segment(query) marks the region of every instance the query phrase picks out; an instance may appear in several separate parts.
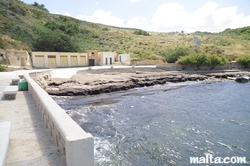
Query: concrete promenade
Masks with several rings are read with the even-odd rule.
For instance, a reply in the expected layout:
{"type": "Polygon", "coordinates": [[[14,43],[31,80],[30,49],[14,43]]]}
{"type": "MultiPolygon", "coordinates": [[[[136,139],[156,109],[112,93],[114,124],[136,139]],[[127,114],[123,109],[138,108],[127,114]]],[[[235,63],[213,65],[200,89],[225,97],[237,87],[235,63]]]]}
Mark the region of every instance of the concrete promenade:
{"type": "MultiPolygon", "coordinates": [[[[54,140],[50,134],[44,123],[35,103],[28,91],[18,91],[15,100],[6,100],[4,97],[3,92],[6,86],[11,86],[11,78],[18,77],[18,74],[23,73],[27,74],[33,72],[38,72],[42,70],[17,70],[19,71],[7,72],[0,72],[0,122],[4,121],[8,121],[12,122],[10,138],[10,142],[7,154],[6,162],[6,166],[66,166],[66,156],[59,152],[59,148],[54,140]]],[[[87,67],[83,68],[73,68],[53,69],[53,73],[52,77],[69,78],[75,74],[79,70],[85,70],[89,68],[87,67]]],[[[96,66],[91,68],[94,69],[111,68],[106,66],[96,66]]],[[[131,66],[119,66],[119,68],[131,68],[131,66]]],[[[142,66],[145,67],[155,68],[155,66],[142,66]]]]}
{"type": "Polygon", "coordinates": [[[50,135],[48,130],[42,120],[42,117],[39,113],[34,101],[28,91],[18,91],[15,100],[5,100],[3,95],[3,91],[5,87],[11,85],[11,78],[18,77],[18,73],[27,73],[31,71],[23,70],[25,71],[4,72],[0,72],[0,121],[10,121],[12,124],[10,138],[10,143],[7,154],[6,162],[6,166],[65,166],[66,164],[66,157],[59,152],[59,147],[57,147],[55,141],[50,135]]]}

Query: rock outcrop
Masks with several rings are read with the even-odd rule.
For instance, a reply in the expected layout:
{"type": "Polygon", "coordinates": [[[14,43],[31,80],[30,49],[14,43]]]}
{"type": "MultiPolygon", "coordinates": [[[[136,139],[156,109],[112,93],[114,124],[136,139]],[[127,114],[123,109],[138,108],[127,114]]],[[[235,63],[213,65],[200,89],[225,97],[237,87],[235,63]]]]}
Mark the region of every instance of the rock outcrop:
{"type": "Polygon", "coordinates": [[[65,96],[76,96],[83,95],[83,96],[100,94],[103,93],[108,93],[118,91],[126,90],[138,87],[152,86],[158,84],[164,84],[168,82],[174,82],[197,81],[205,81],[209,82],[235,78],[237,75],[237,73],[217,73],[189,74],[177,72],[153,72],[141,71],[137,71],[132,73],[109,72],[97,73],[83,73],[74,75],[71,79],[51,79],[47,81],[47,86],[46,90],[50,95],[65,96]]]}
{"type": "Polygon", "coordinates": [[[242,83],[246,83],[250,81],[250,79],[249,75],[243,74],[245,75],[237,75],[237,76],[235,80],[237,82],[242,83]]]}

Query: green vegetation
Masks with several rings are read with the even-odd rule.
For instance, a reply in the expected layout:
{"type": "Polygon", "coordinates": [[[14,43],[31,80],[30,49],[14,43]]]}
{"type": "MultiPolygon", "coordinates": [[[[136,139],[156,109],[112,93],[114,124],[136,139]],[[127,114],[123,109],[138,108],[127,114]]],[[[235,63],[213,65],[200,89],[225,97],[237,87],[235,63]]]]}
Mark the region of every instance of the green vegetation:
{"type": "Polygon", "coordinates": [[[36,2],[33,3],[35,4],[31,4],[31,5],[43,10],[47,11],[48,13],[48,11],[43,4],[40,4],[36,2]]]}
{"type": "Polygon", "coordinates": [[[246,68],[250,68],[250,55],[247,55],[243,56],[237,57],[236,61],[240,64],[244,66],[246,68]]]}
{"type": "Polygon", "coordinates": [[[181,57],[180,57],[177,62],[178,63],[185,66],[196,66],[196,70],[199,70],[200,68],[200,66],[206,66],[204,65],[211,67],[211,69],[214,69],[215,66],[220,65],[225,65],[227,61],[225,57],[213,54],[214,55],[207,55],[203,53],[196,53],[181,57]]]}
{"type": "Polygon", "coordinates": [[[177,63],[182,64],[180,65],[190,66],[194,66],[198,67],[195,69],[199,70],[200,66],[205,65],[207,62],[206,55],[204,54],[200,54],[200,53],[198,54],[191,54],[186,56],[180,57],[180,58],[177,63]]]}
{"type": "Polygon", "coordinates": [[[137,35],[149,36],[151,35],[147,32],[142,30],[137,30],[133,33],[137,35]]]}
{"type": "Polygon", "coordinates": [[[184,56],[190,54],[190,51],[186,48],[182,47],[178,47],[174,49],[170,49],[166,52],[164,58],[163,56],[163,61],[166,62],[171,63],[175,63],[178,59],[179,57],[184,56]]]}
{"type": "Polygon", "coordinates": [[[211,67],[211,69],[213,69],[218,65],[225,65],[227,62],[228,61],[226,57],[218,55],[212,54],[213,55],[208,55],[207,58],[207,65],[211,67]]]}
{"type": "Polygon", "coordinates": [[[234,29],[227,29],[220,33],[201,32],[189,33],[185,33],[173,32],[167,33],[147,32],[143,30],[126,28],[121,28],[92,23],[75,19],[70,17],[59,15],[49,13],[45,6],[36,2],[30,5],[26,4],[19,0],[10,0],[6,1],[0,1],[0,49],[8,49],[46,51],[51,51],[55,50],[62,51],[79,51],[88,49],[102,51],[110,51],[125,52],[131,55],[133,61],[162,61],[174,63],[178,58],[191,53],[204,53],[208,55],[214,54],[219,55],[233,54],[237,56],[250,55],[250,47],[249,43],[250,39],[250,27],[234,29]],[[191,41],[195,38],[201,39],[201,46],[192,46],[191,41]]]}
{"type": "Polygon", "coordinates": [[[236,35],[249,36],[250,36],[250,26],[248,26],[246,27],[234,29],[231,29],[229,28],[225,30],[222,32],[220,33],[223,34],[228,34],[232,35],[232,34],[236,35]]]}
{"type": "Polygon", "coordinates": [[[5,69],[5,67],[0,65],[0,72],[3,72],[5,69]]]}
{"type": "Polygon", "coordinates": [[[59,34],[53,34],[49,33],[43,35],[34,42],[34,46],[35,50],[39,51],[39,50],[51,52],[76,52],[78,49],[76,45],[72,42],[70,38],[66,35],[58,33],[59,34]]]}

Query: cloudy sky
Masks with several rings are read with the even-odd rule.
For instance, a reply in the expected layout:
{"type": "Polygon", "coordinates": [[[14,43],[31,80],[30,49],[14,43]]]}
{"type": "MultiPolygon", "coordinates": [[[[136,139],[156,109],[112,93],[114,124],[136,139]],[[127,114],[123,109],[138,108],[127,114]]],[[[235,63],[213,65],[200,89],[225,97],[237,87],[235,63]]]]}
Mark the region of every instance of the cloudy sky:
{"type": "MultiPolygon", "coordinates": [[[[66,15],[91,22],[100,23],[120,27],[137,28],[149,31],[164,32],[182,31],[187,32],[201,31],[218,32],[225,30],[227,28],[236,28],[246,26],[250,26],[250,0],[171,0],[35,0],[40,4],[44,4],[47,9],[52,13],[54,13],[66,15]]],[[[23,0],[24,3],[30,4],[34,3],[34,0],[23,0]]]]}

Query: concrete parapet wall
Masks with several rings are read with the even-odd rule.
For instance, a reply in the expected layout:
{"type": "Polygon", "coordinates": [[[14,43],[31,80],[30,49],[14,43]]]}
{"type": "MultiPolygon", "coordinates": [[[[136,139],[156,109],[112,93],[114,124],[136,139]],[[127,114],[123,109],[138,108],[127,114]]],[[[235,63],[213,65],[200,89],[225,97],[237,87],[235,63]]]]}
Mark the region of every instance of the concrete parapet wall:
{"type": "MultiPolygon", "coordinates": [[[[89,166],[94,166],[94,140],[92,135],[84,131],[75,121],[70,118],[60,106],[58,106],[56,102],[28,75],[25,75],[25,79],[27,80],[29,93],[31,94],[38,108],[38,110],[41,114],[44,122],[46,126],[49,130],[50,134],[55,140],[56,143],[59,147],[62,153],[66,155],[67,166],[80,166],[84,165],[89,166]]],[[[32,76],[36,73],[31,73],[32,76]]],[[[41,72],[41,73],[46,74],[41,72]]]]}

